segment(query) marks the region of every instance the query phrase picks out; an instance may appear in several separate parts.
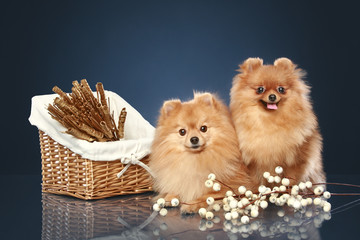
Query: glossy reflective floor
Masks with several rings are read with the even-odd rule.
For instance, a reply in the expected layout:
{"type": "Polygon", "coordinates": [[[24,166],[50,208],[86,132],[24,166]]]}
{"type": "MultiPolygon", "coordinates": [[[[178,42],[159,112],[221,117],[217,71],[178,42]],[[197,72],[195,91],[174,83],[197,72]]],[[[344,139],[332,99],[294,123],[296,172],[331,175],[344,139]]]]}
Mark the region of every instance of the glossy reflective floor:
{"type": "MultiPolygon", "coordinates": [[[[1,229],[0,239],[157,239],[342,239],[358,239],[360,231],[360,196],[334,196],[329,200],[332,205],[332,213],[325,213],[317,209],[310,208],[295,213],[291,210],[280,207],[271,207],[262,212],[260,216],[246,225],[224,220],[221,212],[217,213],[213,221],[202,220],[197,214],[188,216],[181,215],[178,208],[170,209],[167,216],[163,217],[152,211],[152,201],[153,193],[110,198],[101,200],[87,201],[77,199],[70,197],[41,193],[41,176],[26,176],[2,175],[0,178],[3,188],[1,199],[1,229]]],[[[328,176],[328,182],[336,182],[360,184],[360,175],[353,176],[328,176]]],[[[360,192],[360,188],[329,186],[330,192],[360,192]]]]}

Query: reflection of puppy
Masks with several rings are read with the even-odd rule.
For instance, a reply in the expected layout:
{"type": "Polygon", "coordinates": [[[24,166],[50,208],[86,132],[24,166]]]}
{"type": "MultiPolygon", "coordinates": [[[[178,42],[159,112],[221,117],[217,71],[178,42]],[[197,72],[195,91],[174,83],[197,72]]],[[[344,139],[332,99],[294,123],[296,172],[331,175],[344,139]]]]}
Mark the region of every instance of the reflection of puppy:
{"type": "Polygon", "coordinates": [[[230,108],[237,133],[244,162],[249,168],[251,174],[258,183],[264,181],[262,175],[264,171],[274,171],[275,167],[279,165],[283,167],[285,176],[293,178],[295,183],[308,180],[315,182],[323,182],[325,178],[321,157],[322,139],[318,129],[317,119],[313,111],[309,96],[309,88],[302,79],[304,72],[286,58],[278,58],[273,65],[263,65],[262,59],[256,58],[248,58],[240,67],[240,73],[235,77],[231,91],[231,99],[230,108]]]}
{"type": "Polygon", "coordinates": [[[210,196],[217,197],[224,197],[224,191],[230,190],[223,186],[221,192],[215,192],[211,189],[205,187],[205,182],[209,173],[214,173],[218,180],[232,186],[236,189],[240,185],[248,186],[248,177],[245,166],[242,162],[235,130],[232,123],[228,109],[224,104],[209,93],[200,94],[194,93],[194,99],[188,102],[181,103],[180,100],[174,100],[166,101],[162,107],[151,152],[149,165],[155,175],[154,189],[159,192],[161,197],[165,197],[165,201],[170,201],[174,197],[178,197],[180,201],[192,204],[193,205],[182,205],[182,212],[193,212],[206,205],[206,198],[210,196]]]}

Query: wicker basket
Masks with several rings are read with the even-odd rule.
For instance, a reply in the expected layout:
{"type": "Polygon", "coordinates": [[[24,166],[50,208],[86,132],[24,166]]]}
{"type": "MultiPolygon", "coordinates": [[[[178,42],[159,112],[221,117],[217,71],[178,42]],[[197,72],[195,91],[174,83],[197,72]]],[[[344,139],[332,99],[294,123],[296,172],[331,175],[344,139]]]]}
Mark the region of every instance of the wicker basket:
{"type": "MultiPolygon", "coordinates": [[[[94,199],[98,199],[120,195],[141,193],[149,191],[152,191],[150,174],[143,168],[137,165],[130,166],[119,180],[116,175],[127,165],[122,164],[120,160],[112,161],[94,161],[83,158],[79,155],[55,141],[44,132],[39,131],[40,142],[42,163],[42,191],[46,192],[71,196],[87,200],[94,199]]],[[[141,161],[147,165],[149,159],[145,158],[141,161]]]]}

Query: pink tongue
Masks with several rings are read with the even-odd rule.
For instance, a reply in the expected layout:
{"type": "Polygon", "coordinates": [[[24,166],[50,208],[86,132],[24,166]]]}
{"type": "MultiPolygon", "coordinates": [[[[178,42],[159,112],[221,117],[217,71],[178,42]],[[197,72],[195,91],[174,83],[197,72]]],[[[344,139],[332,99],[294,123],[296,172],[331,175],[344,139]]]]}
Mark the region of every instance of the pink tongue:
{"type": "Polygon", "coordinates": [[[274,103],[267,103],[267,108],[269,109],[276,110],[278,108],[276,104],[274,103]]]}

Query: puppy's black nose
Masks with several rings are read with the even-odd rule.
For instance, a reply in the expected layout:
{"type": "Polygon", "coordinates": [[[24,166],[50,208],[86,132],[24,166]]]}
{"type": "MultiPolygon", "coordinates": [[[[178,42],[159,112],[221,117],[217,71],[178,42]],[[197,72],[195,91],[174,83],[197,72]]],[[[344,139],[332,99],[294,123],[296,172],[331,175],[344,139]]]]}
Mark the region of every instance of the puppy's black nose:
{"type": "Polygon", "coordinates": [[[199,140],[199,138],[197,137],[192,137],[190,140],[191,143],[195,145],[196,144],[198,144],[199,140]]]}
{"type": "Polygon", "coordinates": [[[276,100],[276,95],[274,94],[270,94],[272,95],[269,95],[268,99],[273,102],[276,100]]]}

